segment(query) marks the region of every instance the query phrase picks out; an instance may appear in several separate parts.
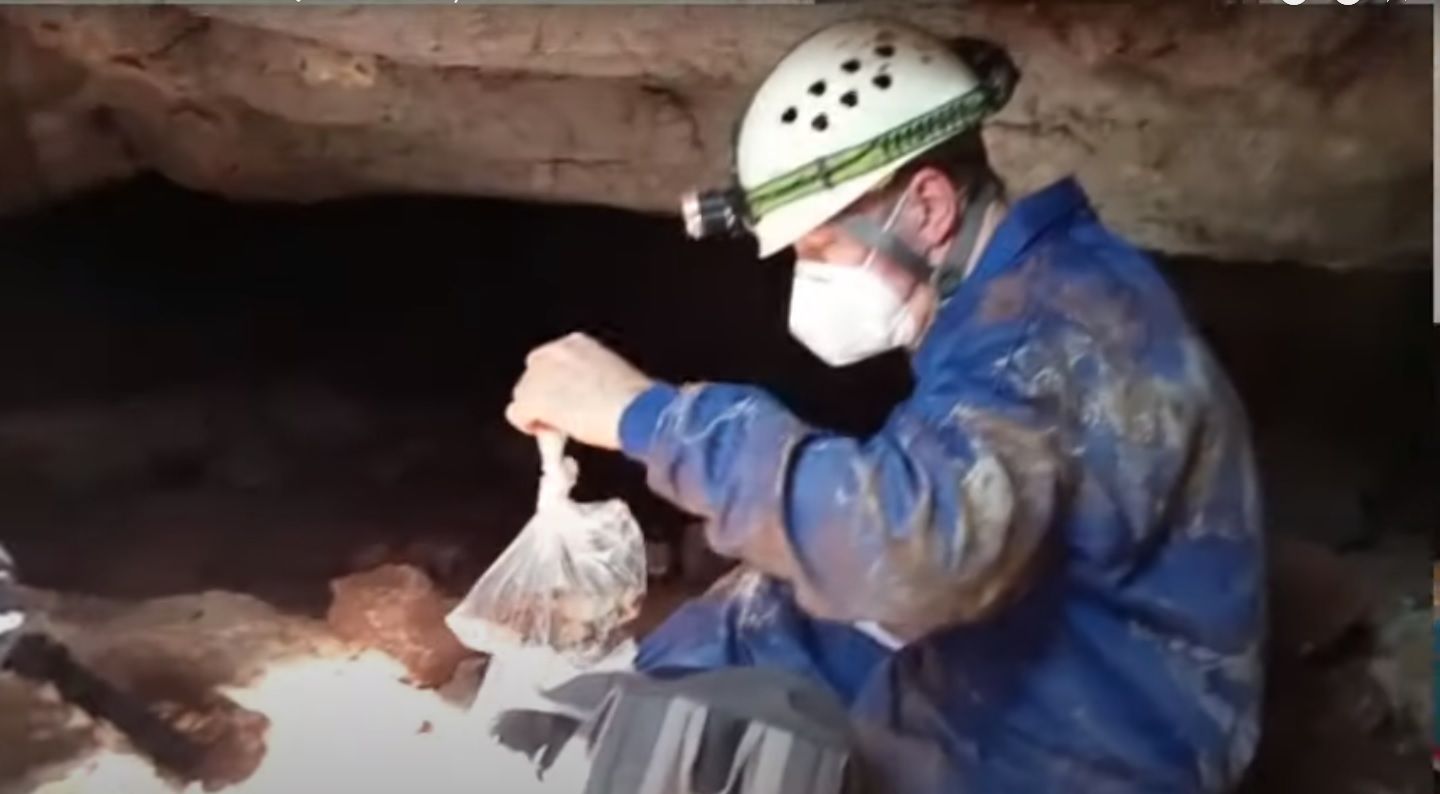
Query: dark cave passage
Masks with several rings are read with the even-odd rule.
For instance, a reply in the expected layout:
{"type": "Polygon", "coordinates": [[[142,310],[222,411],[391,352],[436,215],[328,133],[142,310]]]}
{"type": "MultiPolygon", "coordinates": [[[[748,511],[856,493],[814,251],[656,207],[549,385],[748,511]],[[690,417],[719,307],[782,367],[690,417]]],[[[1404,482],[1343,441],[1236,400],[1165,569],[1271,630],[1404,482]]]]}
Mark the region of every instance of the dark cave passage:
{"type": "MultiPolygon", "coordinates": [[[[675,220],[610,210],[473,200],[377,199],[301,207],[235,205],[183,191],[157,180],[133,183],[0,225],[0,248],[6,251],[0,309],[0,492],[7,541],[36,585],[136,596],[217,587],[245,590],[295,607],[323,607],[326,581],[352,563],[411,543],[456,586],[473,577],[521,526],[533,506],[537,462],[530,440],[503,423],[502,412],[528,349],[575,329],[592,333],[657,376],[764,382],[817,421],[863,431],[905,388],[906,366],[898,359],[835,374],[810,358],[783,330],[788,269],[754,261],[741,246],[690,245],[675,220]]],[[[671,535],[688,518],[647,493],[640,470],[618,456],[581,450],[581,498],[623,496],[654,535],[671,535]]]]}
{"type": "MultiPolygon", "coordinates": [[[[786,335],[783,323],[789,273],[783,262],[754,262],[747,244],[690,244],[676,220],[601,209],[453,199],[369,199],[304,207],[232,204],[142,180],[0,225],[0,495],[0,527],[35,584],[125,596],[229,587],[308,609],[324,603],[326,581],[361,557],[410,544],[460,587],[520,528],[532,505],[535,460],[529,440],[505,427],[500,413],[528,348],[573,329],[591,332],[659,377],[761,382],[817,423],[864,432],[906,388],[906,366],[897,356],[840,372],[824,369],[786,335]]],[[[1309,267],[1181,261],[1165,266],[1246,397],[1260,444],[1274,526],[1334,545],[1364,543],[1377,528],[1426,531],[1435,453],[1435,359],[1427,327],[1429,282],[1424,272],[1340,275],[1309,267]]],[[[656,537],[673,533],[687,518],[647,494],[639,471],[613,454],[583,453],[582,496],[624,496],[656,537]]]]}

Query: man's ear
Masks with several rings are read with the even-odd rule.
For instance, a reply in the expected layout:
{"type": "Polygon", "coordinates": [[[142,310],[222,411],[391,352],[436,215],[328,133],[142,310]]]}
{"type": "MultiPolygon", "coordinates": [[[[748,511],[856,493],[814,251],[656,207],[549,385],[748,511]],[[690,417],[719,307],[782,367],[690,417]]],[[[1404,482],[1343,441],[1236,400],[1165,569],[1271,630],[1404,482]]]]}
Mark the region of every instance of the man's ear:
{"type": "Polygon", "coordinates": [[[911,194],[910,200],[915,224],[912,228],[918,248],[927,256],[948,242],[957,231],[964,205],[964,197],[958,195],[957,186],[945,173],[935,167],[923,167],[912,177],[909,187],[911,194]]]}

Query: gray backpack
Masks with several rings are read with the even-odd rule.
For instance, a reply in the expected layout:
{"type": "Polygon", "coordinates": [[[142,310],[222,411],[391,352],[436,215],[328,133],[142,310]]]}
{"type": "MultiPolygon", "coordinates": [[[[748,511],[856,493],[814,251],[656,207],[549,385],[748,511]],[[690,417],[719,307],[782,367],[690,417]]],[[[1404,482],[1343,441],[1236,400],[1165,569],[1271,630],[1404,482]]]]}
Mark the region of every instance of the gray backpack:
{"type": "Polygon", "coordinates": [[[584,794],[861,794],[865,790],[846,711],[830,693],[813,682],[785,672],[761,668],[743,667],[697,673],[666,681],[632,674],[600,674],[580,676],[546,694],[557,704],[557,713],[509,712],[498,720],[494,734],[508,746],[539,754],[542,768],[559,753],[559,747],[569,739],[587,741],[593,764],[584,794]]]}

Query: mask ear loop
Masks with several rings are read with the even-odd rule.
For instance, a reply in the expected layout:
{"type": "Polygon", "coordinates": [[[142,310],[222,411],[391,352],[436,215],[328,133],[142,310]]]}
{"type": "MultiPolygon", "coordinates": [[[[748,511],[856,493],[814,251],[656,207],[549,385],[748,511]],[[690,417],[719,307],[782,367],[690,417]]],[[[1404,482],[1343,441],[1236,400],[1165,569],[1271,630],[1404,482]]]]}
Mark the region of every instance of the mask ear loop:
{"type": "Polygon", "coordinates": [[[934,278],[934,269],[926,259],[918,254],[889,230],[911,194],[908,187],[897,202],[883,225],[866,215],[858,215],[844,220],[838,225],[871,249],[862,265],[869,268],[878,253],[882,253],[908,270],[918,281],[929,282],[934,278]]]}
{"type": "Polygon", "coordinates": [[[910,194],[908,189],[901,197],[883,226],[870,217],[861,214],[843,221],[838,225],[857,239],[871,247],[871,251],[866,260],[867,267],[877,253],[882,253],[908,269],[918,281],[935,284],[942,296],[950,294],[967,275],[967,266],[977,245],[980,232],[988,209],[999,198],[1000,188],[992,177],[985,177],[975,183],[961,217],[960,228],[944,262],[937,268],[891,232],[890,228],[910,194]]]}
{"type": "MultiPolygon", "coordinates": [[[[880,234],[886,237],[894,238],[891,230],[908,200],[910,193],[908,185],[892,208],[885,221],[879,228],[880,234]]],[[[873,263],[876,256],[880,250],[879,246],[871,245],[870,250],[862,264],[862,268],[868,269],[873,263]]]]}

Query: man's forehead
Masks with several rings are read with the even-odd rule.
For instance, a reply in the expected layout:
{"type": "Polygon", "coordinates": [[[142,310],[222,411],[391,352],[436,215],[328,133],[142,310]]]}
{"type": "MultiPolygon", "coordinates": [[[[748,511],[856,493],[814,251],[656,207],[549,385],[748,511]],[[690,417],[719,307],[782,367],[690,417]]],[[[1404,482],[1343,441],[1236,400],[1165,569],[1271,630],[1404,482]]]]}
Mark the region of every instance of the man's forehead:
{"type": "Polygon", "coordinates": [[[865,194],[812,232],[815,242],[832,243],[840,239],[853,240],[853,236],[845,232],[844,225],[847,220],[859,215],[874,215],[887,204],[887,192],[883,186],[865,194]]]}
{"type": "Polygon", "coordinates": [[[816,249],[832,247],[838,245],[846,244],[861,245],[860,241],[844,229],[843,224],[846,219],[853,216],[856,211],[852,208],[821,225],[802,237],[797,243],[797,247],[807,247],[816,249]]]}

